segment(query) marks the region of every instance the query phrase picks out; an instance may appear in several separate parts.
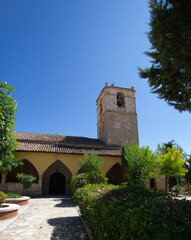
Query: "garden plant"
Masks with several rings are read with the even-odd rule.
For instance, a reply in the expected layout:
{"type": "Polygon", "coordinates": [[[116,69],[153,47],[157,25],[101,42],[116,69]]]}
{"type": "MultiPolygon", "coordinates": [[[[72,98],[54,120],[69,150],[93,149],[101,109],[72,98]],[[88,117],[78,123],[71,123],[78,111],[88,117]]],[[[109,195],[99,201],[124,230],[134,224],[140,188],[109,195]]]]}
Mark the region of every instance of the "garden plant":
{"type": "Polygon", "coordinates": [[[36,180],[36,176],[35,178],[34,176],[23,173],[18,173],[16,177],[18,180],[23,186],[23,193],[24,195],[24,190],[27,189],[32,186],[32,183],[36,180]]]}
{"type": "MultiPolygon", "coordinates": [[[[145,189],[144,185],[147,180],[155,174],[157,169],[161,174],[169,176],[170,171],[172,176],[184,175],[186,171],[183,166],[185,162],[179,150],[173,147],[166,150],[163,154],[157,155],[152,152],[148,147],[139,148],[136,144],[131,143],[123,145],[122,152],[122,165],[124,168],[127,182],[117,186],[109,184],[103,178],[99,178],[99,171],[92,171],[77,175],[72,180],[72,191],[74,199],[79,206],[81,212],[93,235],[96,240],[111,240],[115,239],[122,240],[172,240],[170,239],[185,240],[190,239],[191,231],[191,201],[173,199],[173,198],[163,193],[145,189]],[[101,179],[102,183],[97,183],[101,179]]],[[[177,184],[173,190],[176,196],[179,192],[180,188],[177,184]]]]}
{"type": "Polygon", "coordinates": [[[103,160],[99,157],[97,155],[94,151],[92,151],[89,153],[85,151],[83,151],[84,153],[84,157],[81,159],[80,164],[81,167],[84,172],[85,173],[82,173],[73,177],[71,183],[71,188],[73,195],[77,189],[82,187],[88,184],[94,184],[103,183],[107,183],[107,179],[104,175],[100,173],[100,170],[103,164],[103,160]]]}

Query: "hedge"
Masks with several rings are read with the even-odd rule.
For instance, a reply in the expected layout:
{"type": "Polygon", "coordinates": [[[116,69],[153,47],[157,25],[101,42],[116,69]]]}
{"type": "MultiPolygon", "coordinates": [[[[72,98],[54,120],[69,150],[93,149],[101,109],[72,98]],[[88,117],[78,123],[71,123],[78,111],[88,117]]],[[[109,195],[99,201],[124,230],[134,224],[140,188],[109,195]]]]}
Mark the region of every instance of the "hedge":
{"type": "Polygon", "coordinates": [[[161,193],[151,191],[140,187],[123,185],[117,186],[103,184],[99,185],[90,185],[90,184],[77,190],[74,195],[74,198],[80,208],[81,212],[84,217],[96,240],[126,240],[130,239],[143,240],[169,240],[174,239],[179,240],[190,239],[191,233],[191,203],[186,200],[173,200],[172,198],[168,197],[161,193]]]}
{"type": "Polygon", "coordinates": [[[97,171],[90,171],[92,172],[84,173],[80,174],[73,177],[71,183],[71,190],[73,194],[74,194],[77,189],[80,188],[81,188],[88,184],[94,184],[107,183],[108,179],[103,175],[97,171]]]}

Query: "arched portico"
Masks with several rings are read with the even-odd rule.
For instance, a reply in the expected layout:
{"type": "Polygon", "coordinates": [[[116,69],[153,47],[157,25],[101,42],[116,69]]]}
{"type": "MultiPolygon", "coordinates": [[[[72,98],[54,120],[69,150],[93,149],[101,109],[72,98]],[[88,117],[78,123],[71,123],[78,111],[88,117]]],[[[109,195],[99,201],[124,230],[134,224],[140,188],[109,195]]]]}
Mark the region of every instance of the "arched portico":
{"type": "Polygon", "coordinates": [[[12,183],[16,183],[19,182],[17,178],[16,177],[17,174],[23,172],[23,173],[32,175],[37,178],[36,179],[34,182],[34,183],[38,183],[39,179],[39,176],[37,171],[35,167],[31,162],[26,159],[24,160],[23,161],[23,165],[20,166],[12,169],[12,171],[7,174],[6,177],[6,182],[12,183]]]}
{"type": "Polygon", "coordinates": [[[59,194],[63,193],[68,194],[70,193],[70,183],[72,176],[71,172],[70,171],[66,166],[66,165],[59,160],[57,160],[47,168],[43,174],[42,183],[42,194],[56,194],[56,192],[59,194]],[[55,186],[58,181],[59,183],[56,187],[53,186],[55,186]],[[55,192],[54,193],[54,189],[55,187],[55,192]],[[65,182],[64,180],[65,177],[65,182]],[[59,189],[58,187],[59,184],[59,189]]]}
{"type": "Polygon", "coordinates": [[[108,179],[108,181],[109,183],[117,185],[123,182],[124,180],[124,171],[123,169],[119,163],[117,163],[111,167],[107,173],[106,176],[108,179]]]}

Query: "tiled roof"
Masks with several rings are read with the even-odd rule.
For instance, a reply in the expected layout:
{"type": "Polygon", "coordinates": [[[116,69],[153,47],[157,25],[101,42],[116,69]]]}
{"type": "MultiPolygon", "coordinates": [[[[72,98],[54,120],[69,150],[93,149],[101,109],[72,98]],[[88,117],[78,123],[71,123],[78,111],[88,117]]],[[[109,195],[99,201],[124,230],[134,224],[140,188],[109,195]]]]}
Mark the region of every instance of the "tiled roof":
{"type": "Polygon", "coordinates": [[[79,137],[60,135],[52,134],[48,134],[32,133],[15,131],[14,134],[18,141],[22,140],[27,141],[33,141],[38,142],[36,141],[43,142],[54,142],[75,144],[96,145],[106,145],[99,139],[89,138],[83,137],[79,137]]]}
{"type": "Polygon", "coordinates": [[[63,154],[83,154],[83,149],[87,151],[94,150],[101,156],[120,156],[121,154],[121,150],[113,149],[99,149],[91,148],[75,147],[62,145],[58,145],[49,143],[35,143],[29,142],[31,143],[25,142],[19,142],[19,146],[17,149],[17,151],[36,152],[56,153],[63,154]]]}
{"type": "Polygon", "coordinates": [[[116,148],[109,146],[105,145],[101,140],[81,137],[71,137],[59,135],[58,134],[56,139],[56,135],[46,134],[29,133],[19,132],[14,132],[14,134],[18,141],[19,145],[16,151],[33,152],[44,152],[48,153],[71,154],[77,154],[82,155],[83,153],[83,149],[87,151],[94,150],[96,151],[98,155],[103,156],[113,156],[117,157],[121,156],[121,152],[120,148],[116,148]]]}

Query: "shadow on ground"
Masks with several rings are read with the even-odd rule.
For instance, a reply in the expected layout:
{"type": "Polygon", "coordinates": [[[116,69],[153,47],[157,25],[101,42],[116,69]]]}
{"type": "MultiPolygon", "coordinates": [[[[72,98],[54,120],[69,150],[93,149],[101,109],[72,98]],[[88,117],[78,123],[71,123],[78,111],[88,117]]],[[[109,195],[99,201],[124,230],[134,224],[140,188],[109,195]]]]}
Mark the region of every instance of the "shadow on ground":
{"type": "Polygon", "coordinates": [[[64,217],[62,218],[57,218],[49,219],[47,220],[48,224],[49,224],[55,227],[54,228],[51,238],[51,240],[59,239],[60,240],[64,239],[65,240],[88,240],[88,238],[87,234],[84,229],[80,219],[79,217],[64,217]]]}
{"type": "Polygon", "coordinates": [[[49,198],[53,199],[54,202],[60,202],[54,206],[56,207],[60,207],[62,208],[69,207],[74,207],[74,205],[72,201],[70,196],[66,195],[43,195],[42,198],[49,198]]]}
{"type": "Polygon", "coordinates": [[[63,208],[70,207],[74,207],[74,205],[71,199],[72,198],[67,197],[63,197],[65,198],[55,199],[52,201],[58,202],[60,202],[54,206],[56,207],[60,207],[63,208]]]}

